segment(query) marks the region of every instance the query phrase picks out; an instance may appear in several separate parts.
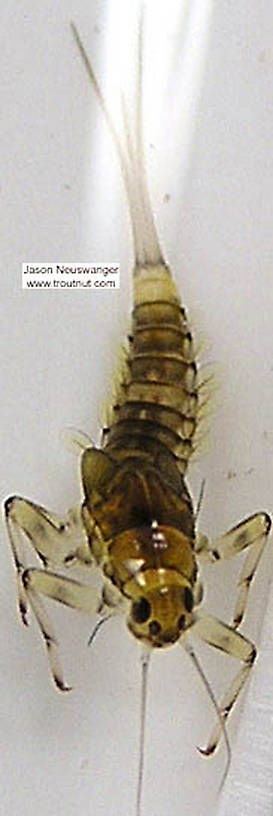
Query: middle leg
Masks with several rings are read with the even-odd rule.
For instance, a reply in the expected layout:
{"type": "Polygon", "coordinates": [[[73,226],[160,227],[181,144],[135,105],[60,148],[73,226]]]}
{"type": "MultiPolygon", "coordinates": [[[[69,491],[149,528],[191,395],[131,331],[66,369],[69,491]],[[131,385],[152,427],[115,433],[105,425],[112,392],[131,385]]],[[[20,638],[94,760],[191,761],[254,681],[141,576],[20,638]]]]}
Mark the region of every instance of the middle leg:
{"type": "Polygon", "coordinates": [[[230,558],[249,548],[238,582],[238,586],[239,592],[236,600],[232,623],[234,629],[238,628],[245,614],[249,591],[266,543],[271,527],[271,520],[268,514],[264,513],[258,513],[248,518],[240,523],[230,530],[224,535],[211,541],[208,540],[206,536],[200,535],[197,541],[196,553],[201,558],[203,557],[212,563],[224,559],[230,558]]]}

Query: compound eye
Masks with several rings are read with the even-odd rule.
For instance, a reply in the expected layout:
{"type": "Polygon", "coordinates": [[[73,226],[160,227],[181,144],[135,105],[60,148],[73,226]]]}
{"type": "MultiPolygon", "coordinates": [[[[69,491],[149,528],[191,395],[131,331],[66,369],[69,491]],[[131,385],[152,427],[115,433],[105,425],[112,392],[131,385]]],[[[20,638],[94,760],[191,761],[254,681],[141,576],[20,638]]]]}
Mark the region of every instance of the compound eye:
{"type": "Polygon", "coordinates": [[[141,624],[147,622],[151,614],[151,606],[149,602],[145,597],[141,597],[141,598],[133,603],[132,608],[132,617],[135,622],[141,624]]]}
{"type": "Polygon", "coordinates": [[[191,590],[187,587],[185,587],[183,600],[186,611],[190,613],[192,611],[194,603],[193,594],[191,590]]]}

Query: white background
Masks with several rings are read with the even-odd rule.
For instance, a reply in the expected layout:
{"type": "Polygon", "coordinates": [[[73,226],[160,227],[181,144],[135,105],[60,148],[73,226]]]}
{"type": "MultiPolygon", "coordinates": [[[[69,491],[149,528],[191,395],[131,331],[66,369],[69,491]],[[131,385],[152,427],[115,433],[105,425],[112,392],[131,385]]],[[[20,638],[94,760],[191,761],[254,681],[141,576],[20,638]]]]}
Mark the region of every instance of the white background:
{"type": "MultiPolygon", "coordinates": [[[[126,201],[116,157],[72,39],[69,24],[71,17],[77,24],[107,96],[112,100],[111,83],[133,26],[119,2],[65,2],[36,4],[11,0],[1,13],[1,59],[3,131],[1,189],[5,235],[1,276],[1,496],[17,492],[61,514],[80,499],[77,460],[60,444],[60,431],[69,425],[84,430],[97,442],[102,407],[107,397],[119,346],[128,325],[132,248],[126,201]],[[20,286],[22,261],[120,261],[121,289],[114,292],[22,292],[20,286]]],[[[273,464],[272,381],[272,251],[273,12],[268,2],[197,2],[186,5],[174,0],[164,3],[151,1],[148,5],[146,56],[146,146],[148,173],[161,241],[192,319],[204,361],[210,361],[218,385],[210,409],[210,434],[191,469],[190,480],[196,500],[203,476],[207,480],[200,522],[202,530],[214,536],[259,509],[272,509],[273,464]]],[[[58,631],[66,677],[75,689],[68,695],[56,694],[50,680],[43,646],[34,622],[27,632],[18,623],[15,605],[15,584],[8,543],[3,530],[1,553],[1,798],[4,812],[14,814],[124,816],[134,813],[140,676],[137,646],[120,622],[108,623],[90,650],[86,645],[93,621],[52,604],[50,611],[58,631]]],[[[211,705],[186,658],[179,648],[154,656],[150,674],[143,816],[204,816],[215,811],[227,816],[272,813],[267,786],[271,777],[272,733],[272,661],[262,662],[272,634],[269,622],[255,677],[230,726],[236,801],[214,804],[226,757],[223,747],[212,761],[201,759],[194,747],[205,743],[213,720],[211,705]],[[239,773],[244,750],[248,759],[247,769],[239,773]],[[265,739],[258,729],[262,720],[268,731],[265,739]],[[257,761],[265,770],[262,777],[255,771],[257,761]],[[246,729],[251,715],[252,737],[246,729]],[[268,752],[260,761],[256,750],[268,752]]],[[[227,621],[231,613],[237,564],[216,567],[206,576],[208,608],[227,621]]],[[[271,561],[267,553],[252,594],[244,632],[257,640],[269,592],[271,561]]],[[[236,668],[232,661],[203,647],[198,650],[217,695],[221,692],[236,668]]]]}

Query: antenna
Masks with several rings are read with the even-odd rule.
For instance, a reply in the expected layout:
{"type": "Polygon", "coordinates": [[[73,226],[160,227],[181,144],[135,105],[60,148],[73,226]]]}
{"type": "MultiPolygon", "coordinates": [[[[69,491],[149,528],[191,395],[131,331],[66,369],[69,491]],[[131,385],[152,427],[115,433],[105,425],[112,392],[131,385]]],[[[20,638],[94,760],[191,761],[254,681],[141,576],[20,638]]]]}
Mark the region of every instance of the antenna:
{"type": "Polygon", "coordinates": [[[150,646],[144,646],[141,657],[141,666],[142,670],[141,685],[141,695],[140,718],[140,730],[139,753],[138,778],[137,787],[136,810],[136,816],[141,816],[141,801],[143,781],[144,763],[145,737],[146,721],[147,699],[148,670],[150,661],[151,651],[150,646]]]}

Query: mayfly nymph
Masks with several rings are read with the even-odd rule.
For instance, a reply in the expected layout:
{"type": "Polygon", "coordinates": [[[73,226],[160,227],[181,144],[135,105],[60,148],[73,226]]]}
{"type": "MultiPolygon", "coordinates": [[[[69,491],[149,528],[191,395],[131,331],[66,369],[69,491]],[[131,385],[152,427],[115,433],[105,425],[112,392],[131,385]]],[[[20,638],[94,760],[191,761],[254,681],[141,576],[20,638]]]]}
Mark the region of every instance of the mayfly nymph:
{"type": "Polygon", "coordinates": [[[117,149],[131,216],[135,255],[132,324],[128,345],[126,368],[108,427],[103,432],[100,448],[85,442],[81,460],[83,500],[77,512],[72,510],[64,520],[26,499],[14,495],[5,501],[6,520],[18,579],[19,609],[25,624],[29,606],[36,617],[47,649],[52,676],[59,690],[67,690],[58,657],[55,637],[40,596],[53,599],[80,611],[102,615],[99,622],[114,614],[125,614],[129,631],[141,643],[142,665],[141,725],[136,814],[140,816],[143,775],[145,722],[148,663],[152,651],[180,643],[192,659],[206,687],[216,712],[217,721],[203,754],[214,753],[222,733],[230,753],[225,723],[251,670],[256,654],[255,646],[238,631],[245,612],[249,590],[270,530],[271,520],[266,512],[256,513],[213,541],[197,532],[197,515],[185,479],[188,463],[195,446],[200,406],[200,384],[193,340],[185,308],[159,244],[147,187],[141,125],[141,24],[138,49],[138,90],[136,102],[136,129],[130,128],[127,108],[123,100],[124,132],[120,138],[109,112],[92,67],[76,28],[72,23],[72,31],[92,86],[117,149]],[[246,549],[233,618],[229,625],[201,611],[202,587],[199,575],[199,563],[202,559],[212,564],[221,559],[230,558],[246,549]],[[241,667],[218,705],[191,643],[193,635],[239,660],[241,667]],[[74,567],[81,566],[91,569],[100,566],[104,581],[100,596],[87,584],[70,577],[74,567]],[[26,566],[23,549],[26,538],[41,562],[40,568],[26,566]]]}

